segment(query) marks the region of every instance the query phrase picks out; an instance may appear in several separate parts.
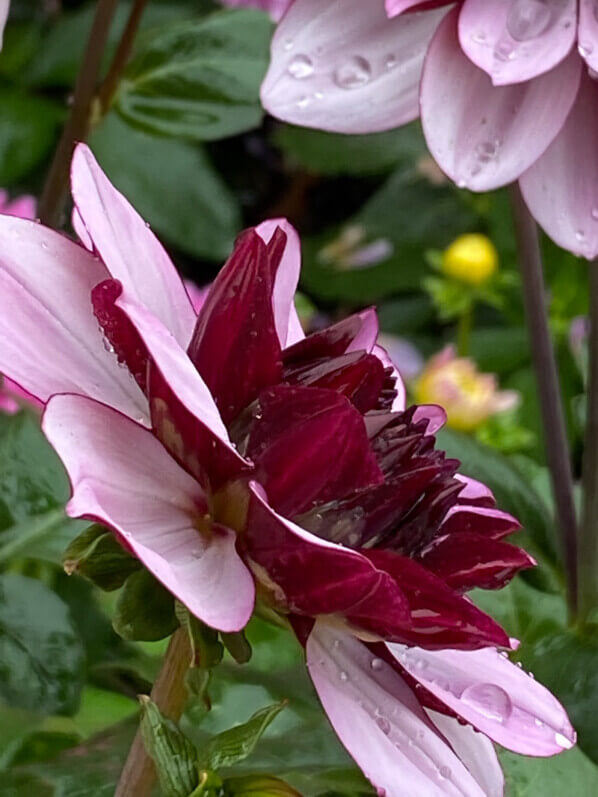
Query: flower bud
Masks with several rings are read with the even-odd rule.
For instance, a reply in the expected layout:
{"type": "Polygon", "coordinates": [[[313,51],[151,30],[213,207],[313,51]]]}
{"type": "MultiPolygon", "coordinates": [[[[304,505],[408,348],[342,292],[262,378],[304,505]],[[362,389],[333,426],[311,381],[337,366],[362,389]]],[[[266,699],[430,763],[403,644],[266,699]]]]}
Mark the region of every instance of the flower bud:
{"type": "Polygon", "coordinates": [[[461,431],[470,432],[476,429],[491,416],[516,406],[520,396],[514,391],[499,391],[495,375],[479,373],[474,362],[470,359],[457,357],[452,346],[448,346],[429,361],[414,386],[415,401],[419,404],[440,404],[447,412],[447,426],[461,431]]]}
{"type": "Polygon", "coordinates": [[[466,234],[459,237],[445,250],[442,260],[442,270],[445,275],[459,281],[475,287],[482,285],[490,279],[498,271],[498,254],[491,240],[482,234],[466,234]]]}

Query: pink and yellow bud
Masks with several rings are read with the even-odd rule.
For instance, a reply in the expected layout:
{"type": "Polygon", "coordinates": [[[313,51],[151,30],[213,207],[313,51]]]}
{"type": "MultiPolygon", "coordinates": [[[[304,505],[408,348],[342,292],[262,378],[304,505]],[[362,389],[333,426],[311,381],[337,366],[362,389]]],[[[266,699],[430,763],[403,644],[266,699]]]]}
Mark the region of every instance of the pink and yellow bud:
{"type": "Polygon", "coordinates": [[[471,286],[477,287],[482,285],[492,278],[498,271],[499,261],[497,251],[490,239],[481,234],[465,234],[457,238],[445,251],[442,258],[442,271],[447,276],[471,286]]]}
{"type": "Polygon", "coordinates": [[[467,432],[474,431],[494,414],[510,409],[517,405],[520,396],[514,391],[499,391],[496,378],[493,374],[484,374],[479,372],[474,362],[470,359],[457,357],[453,346],[447,346],[444,350],[432,358],[420,375],[414,387],[415,401],[419,404],[440,404],[447,412],[447,424],[454,429],[467,432]]]}

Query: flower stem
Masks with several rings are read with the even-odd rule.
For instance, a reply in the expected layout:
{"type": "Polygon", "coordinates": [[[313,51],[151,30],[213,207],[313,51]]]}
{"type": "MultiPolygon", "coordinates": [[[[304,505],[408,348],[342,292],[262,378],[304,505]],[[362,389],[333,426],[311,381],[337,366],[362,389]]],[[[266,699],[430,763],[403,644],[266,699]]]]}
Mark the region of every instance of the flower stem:
{"type": "Polygon", "coordinates": [[[556,360],[549,329],[542,261],[537,226],[526,205],[518,185],[511,186],[511,199],[521,271],[524,302],[533,363],[537,382],[544,433],[544,441],[554,497],[564,565],[567,582],[567,596],[571,619],[577,615],[577,523],[573,493],[573,478],[556,360]]]}
{"type": "Polygon", "coordinates": [[[598,261],[589,264],[590,325],[589,330],[589,370],[587,392],[587,415],[583,465],[583,502],[580,528],[578,557],[579,579],[578,599],[580,621],[585,622],[592,611],[598,607],[598,261]]]}
{"type": "Polygon", "coordinates": [[[39,206],[39,215],[43,224],[54,227],[59,226],[68,191],[69,168],[75,143],[86,139],[89,131],[92,104],[105,47],[118,0],[98,0],[97,6],[81,68],[77,76],[70,115],[63,129],[41,196],[39,206]]]}
{"type": "Polygon", "coordinates": [[[107,74],[98,92],[101,113],[106,113],[118,86],[119,79],[130,57],[137,32],[148,0],[135,0],[122,36],[107,74]]]}
{"type": "MultiPolygon", "coordinates": [[[[187,698],[184,678],[191,661],[191,650],[187,631],[181,627],[172,635],[160,672],[151,692],[151,698],[165,716],[174,721],[179,719],[184,709],[187,698]]],[[[155,767],[145,748],[140,730],[138,730],[131,747],[115,793],[113,797],[147,797],[151,792],[156,779],[155,767]]]]}
{"type": "Polygon", "coordinates": [[[459,357],[467,357],[469,354],[471,334],[473,323],[473,308],[471,306],[460,315],[457,328],[457,352],[459,357]]]}

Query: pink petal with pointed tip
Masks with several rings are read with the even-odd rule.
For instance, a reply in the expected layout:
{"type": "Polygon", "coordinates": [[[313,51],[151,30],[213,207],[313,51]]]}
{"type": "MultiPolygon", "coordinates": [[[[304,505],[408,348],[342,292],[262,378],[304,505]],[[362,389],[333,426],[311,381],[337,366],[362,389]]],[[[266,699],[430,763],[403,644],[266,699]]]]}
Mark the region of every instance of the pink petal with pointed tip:
{"type": "Polygon", "coordinates": [[[395,381],[395,387],[397,394],[389,411],[395,412],[399,412],[404,410],[406,406],[406,388],[401,376],[397,368],[392,361],[385,348],[379,345],[375,345],[372,352],[383,363],[384,367],[392,369],[392,376],[395,381]]]}
{"type": "Polygon", "coordinates": [[[73,495],[66,508],[69,516],[92,518],[113,528],[149,571],[194,614],[209,625],[228,632],[241,630],[248,621],[253,609],[254,586],[252,577],[236,552],[234,532],[220,526],[212,526],[210,537],[201,534],[196,524],[208,509],[205,495],[199,484],[176,464],[153,434],[105,405],[77,396],[57,396],[50,401],[43,418],[43,430],[66,466],[72,485],[73,495]]]}
{"type": "Polygon", "coordinates": [[[592,80],[585,69],[575,104],[565,124],[557,137],[548,149],[521,178],[520,183],[525,200],[532,214],[550,237],[562,247],[589,260],[598,256],[598,146],[598,80],[592,80]]]}
{"type": "Polygon", "coordinates": [[[275,322],[281,348],[285,348],[304,337],[294,303],[294,298],[298,284],[301,266],[301,246],[299,236],[296,230],[286,219],[280,218],[265,221],[254,229],[266,244],[270,242],[277,228],[280,227],[286,235],[286,245],[276,273],[272,298],[275,322]]]}
{"type": "Polygon", "coordinates": [[[94,247],[93,243],[77,209],[74,205],[71,216],[71,224],[81,244],[90,252],[94,252],[94,247]]]}
{"type": "Polygon", "coordinates": [[[333,0],[324,3],[319,0],[295,0],[279,25],[272,41],[271,64],[261,90],[262,104],[273,116],[298,125],[345,133],[365,133],[394,128],[418,117],[418,88],[426,47],[443,13],[443,9],[425,14],[411,14],[392,20],[387,19],[383,0],[333,0]]]}
{"type": "Polygon", "coordinates": [[[415,11],[422,10],[427,10],[453,4],[454,0],[386,0],[385,5],[387,16],[391,18],[409,10],[415,11]]]}
{"type": "Polygon", "coordinates": [[[119,368],[115,358],[104,349],[102,337],[92,312],[90,296],[93,287],[108,276],[104,266],[81,247],[60,234],[31,221],[9,216],[0,216],[0,370],[33,396],[45,403],[52,394],[66,392],[87,395],[104,402],[141,421],[147,420],[148,413],[145,399],[127,372],[119,368]]]}
{"type": "Polygon", "coordinates": [[[453,477],[464,484],[464,487],[459,494],[459,501],[462,503],[473,503],[491,506],[495,506],[495,499],[493,493],[486,485],[479,481],[470,477],[458,473],[453,477]]]}
{"type": "Polygon", "coordinates": [[[433,435],[445,425],[447,417],[444,409],[437,405],[418,405],[413,417],[413,422],[417,423],[423,420],[427,421],[428,425],[426,431],[426,435],[433,435]]]}
{"type": "Polygon", "coordinates": [[[89,148],[82,143],[75,148],[71,171],[72,193],[77,210],[90,239],[113,277],[121,282],[128,294],[147,306],[171,331],[182,346],[187,346],[192,334],[196,317],[180,276],[163,247],[140,216],[121,193],[116,190],[99,166],[89,148]]]}
{"type": "Polygon", "coordinates": [[[439,650],[431,651],[391,644],[386,645],[397,661],[410,675],[450,709],[483,733],[509,750],[525,755],[551,756],[575,745],[575,733],[562,706],[550,692],[497,650],[490,648],[474,651],[439,650]]]}
{"type": "Polygon", "coordinates": [[[455,8],[442,22],[429,48],[421,83],[421,114],[425,137],[431,153],[441,168],[457,185],[476,191],[487,191],[507,184],[515,180],[539,158],[555,138],[565,121],[575,99],[581,72],[581,60],[575,51],[550,72],[525,83],[506,86],[493,86],[487,74],[473,64],[463,52],[458,42],[457,25],[459,9],[455,8]]]}
{"type": "Polygon", "coordinates": [[[324,621],[318,620],[310,634],[306,646],[307,666],[320,700],[339,738],[378,792],[388,797],[402,797],[420,795],[427,797],[484,797],[485,793],[432,723],[403,679],[384,661],[375,657],[363,643],[347,634],[327,626],[324,621]]]}
{"type": "Polygon", "coordinates": [[[548,0],[542,3],[513,0],[465,0],[459,16],[459,39],[462,48],[471,61],[490,76],[495,86],[524,82],[547,72],[563,60],[570,52],[575,42],[577,30],[577,0],[548,0]]]}
{"type": "Polygon", "coordinates": [[[590,69],[598,73],[598,7],[595,0],[580,0],[578,42],[579,51],[590,69]]]}
{"type": "Polygon", "coordinates": [[[438,729],[448,741],[457,755],[480,785],[486,797],[503,797],[505,784],[502,770],[493,744],[486,736],[474,730],[471,726],[461,724],[457,719],[426,708],[427,714],[438,729]]]}

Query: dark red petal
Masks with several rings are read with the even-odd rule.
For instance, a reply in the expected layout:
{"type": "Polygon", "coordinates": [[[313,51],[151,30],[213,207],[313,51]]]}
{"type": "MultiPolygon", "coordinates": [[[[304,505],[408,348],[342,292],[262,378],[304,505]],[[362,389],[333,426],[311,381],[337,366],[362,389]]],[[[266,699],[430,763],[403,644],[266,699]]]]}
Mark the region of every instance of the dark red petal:
{"type": "Polygon", "coordinates": [[[376,356],[360,352],[351,352],[338,357],[318,359],[304,364],[287,366],[283,371],[283,380],[289,383],[331,389],[347,397],[362,414],[377,406],[386,383],[386,374],[382,363],[376,356]]]}
{"type": "Polygon", "coordinates": [[[451,648],[458,649],[475,649],[488,646],[509,647],[509,638],[500,626],[487,615],[479,610],[467,599],[457,594],[439,578],[417,562],[392,552],[376,550],[368,551],[361,552],[370,559],[376,567],[387,572],[394,578],[410,604],[410,623],[403,628],[398,628],[382,623],[373,621],[364,626],[389,641],[396,641],[429,649],[451,648]]]}
{"type": "Polygon", "coordinates": [[[310,335],[285,350],[283,356],[285,365],[295,365],[323,358],[337,357],[347,352],[356,351],[365,351],[369,353],[375,344],[378,334],[378,323],[375,309],[371,308],[348,317],[333,325],[310,335]]]}
{"type": "Polygon", "coordinates": [[[473,532],[487,536],[493,539],[500,539],[520,529],[521,525],[513,516],[498,509],[476,506],[456,505],[450,509],[442,523],[440,531],[442,535],[460,532],[473,532]]]}
{"type": "Polygon", "coordinates": [[[142,390],[147,394],[148,352],[136,329],[123,311],[115,305],[123,290],[122,285],[118,280],[107,280],[95,286],[92,291],[91,298],[94,313],[104,333],[107,345],[112,347],[119,362],[127,367],[142,390]]]}
{"type": "Polygon", "coordinates": [[[371,452],[362,417],[346,398],[330,390],[302,387],[278,386],[265,391],[260,395],[246,453],[257,465],[256,478],[266,488],[271,505],[284,516],[292,517],[319,503],[341,498],[357,488],[382,482],[383,478],[371,452]]]}
{"type": "Polygon", "coordinates": [[[420,559],[421,563],[441,578],[454,590],[462,592],[475,588],[496,589],[504,587],[519,570],[533,567],[536,563],[525,551],[515,546],[482,535],[469,532],[458,532],[446,536],[431,546],[420,559]]]}
{"type": "Polygon", "coordinates": [[[279,228],[267,246],[254,230],[249,231],[240,238],[231,256],[212,285],[207,299],[200,312],[189,348],[189,355],[212,393],[225,423],[229,423],[244,408],[252,402],[263,388],[280,381],[281,369],[281,351],[275,324],[272,300],[274,278],[284,247],[286,236],[279,228]]]}
{"type": "Polygon", "coordinates": [[[289,611],[314,616],[325,614],[342,613],[364,601],[377,586],[383,575],[364,557],[355,552],[319,541],[310,541],[310,535],[306,533],[302,536],[293,532],[284,520],[276,515],[265,502],[252,491],[249,502],[245,529],[240,537],[240,543],[250,561],[259,566],[265,574],[264,583],[273,590],[273,598],[289,611]]]}

